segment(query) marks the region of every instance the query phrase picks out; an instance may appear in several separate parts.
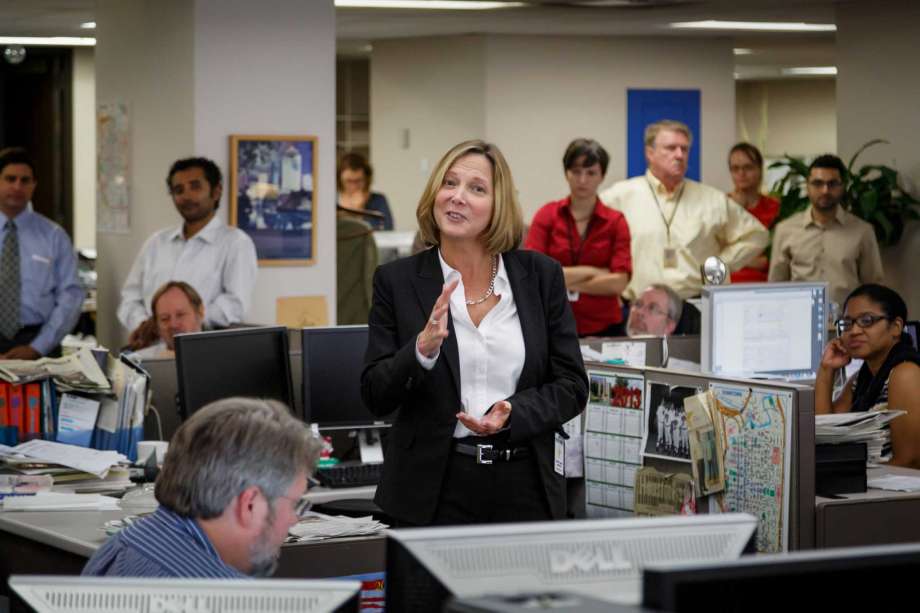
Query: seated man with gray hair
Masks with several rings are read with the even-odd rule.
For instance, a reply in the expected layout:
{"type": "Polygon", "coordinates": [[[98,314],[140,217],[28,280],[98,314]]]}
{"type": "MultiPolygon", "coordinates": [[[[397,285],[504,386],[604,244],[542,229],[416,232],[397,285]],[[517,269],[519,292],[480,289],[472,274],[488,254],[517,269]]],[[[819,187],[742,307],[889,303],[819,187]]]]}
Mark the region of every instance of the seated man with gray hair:
{"type": "Polygon", "coordinates": [[[629,337],[645,335],[660,336],[668,336],[674,333],[680,320],[683,308],[683,302],[679,295],[667,285],[656,283],[647,287],[631,305],[626,328],[629,337]]]}
{"type": "Polygon", "coordinates": [[[287,407],[277,401],[242,398],[229,398],[211,403],[194,414],[175,432],[154,490],[160,507],[151,515],[121,530],[96,551],[83,570],[83,575],[98,576],[212,578],[238,578],[246,576],[269,576],[274,572],[288,529],[298,521],[308,477],[315,468],[321,446],[301,421],[293,417],[287,407]]]}

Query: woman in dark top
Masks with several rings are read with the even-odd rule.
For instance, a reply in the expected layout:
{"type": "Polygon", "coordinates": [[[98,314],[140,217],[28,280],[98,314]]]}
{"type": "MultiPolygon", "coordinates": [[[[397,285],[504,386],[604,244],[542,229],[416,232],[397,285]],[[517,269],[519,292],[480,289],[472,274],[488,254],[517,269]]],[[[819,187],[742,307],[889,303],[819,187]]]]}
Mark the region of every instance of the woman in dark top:
{"type": "Polygon", "coordinates": [[[584,410],[588,388],[573,318],[565,293],[563,273],[558,263],[542,254],[518,249],[523,223],[509,166],[496,146],[475,139],[454,146],[436,165],[421,196],[416,214],[423,240],[433,248],[386,264],[376,269],[362,388],[363,403],[377,416],[400,409],[389,435],[382,477],[374,501],[401,525],[431,525],[559,519],[566,516],[566,487],[561,464],[554,459],[561,448],[561,426],[584,410]]]}
{"type": "Polygon", "coordinates": [[[890,465],[920,468],[920,357],[908,335],[903,332],[907,316],[907,308],[902,298],[892,289],[876,284],[865,284],[852,291],[844,303],[844,316],[837,322],[838,336],[825,347],[816,383],[816,413],[841,413],[851,411],[866,411],[886,404],[889,409],[907,411],[906,415],[899,416],[890,423],[893,458],[890,465]],[[834,372],[848,364],[852,358],[863,359],[863,364],[857,374],[849,379],[837,400],[832,400],[834,372]]]}
{"type": "Polygon", "coordinates": [[[597,191],[607,171],[610,156],[597,141],[580,138],[570,143],[563,157],[563,166],[570,193],[566,198],[545,204],[534,216],[525,244],[526,248],[541,252],[557,260],[563,267],[568,297],[575,317],[579,336],[624,336],[625,332],[619,297],[629,282],[632,271],[629,228],[625,218],[621,213],[604,205],[598,197],[597,191]]]}
{"type": "Polygon", "coordinates": [[[375,212],[378,216],[362,216],[361,219],[367,223],[375,230],[393,230],[394,225],[392,215],[386,197],[382,194],[369,190],[373,174],[372,167],[362,155],[355,153],[347,153],[340,160],[337,174],[338,192],[338,204],[346,210],[375,212]]]}

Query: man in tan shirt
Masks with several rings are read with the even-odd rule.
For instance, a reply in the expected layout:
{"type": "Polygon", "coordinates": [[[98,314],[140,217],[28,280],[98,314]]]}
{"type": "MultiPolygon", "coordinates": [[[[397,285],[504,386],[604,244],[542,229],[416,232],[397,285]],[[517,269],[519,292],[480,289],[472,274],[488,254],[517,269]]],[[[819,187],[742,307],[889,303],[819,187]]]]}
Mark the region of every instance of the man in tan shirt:
{"type": "Polygon", "coordinates": [[[775,230],[768,281],[827,281],[829,285],[828,300],[836,302],[840,307],[850,291],[863,283],[882,283],[884,275],[878,246],[872,225],[845,211],[840,205],[845,193],[843,180],[847,169],[838,157],[831,155],[821,155],[811,163],[807,184],[807,193],[812,206],[779,223],[775,230]]]}
{"type": "Polygon", "coordinates": [[[623,296],[632,300],[648,286],[658,283],[671,287],[683,298],[699,296],[702,285],[700,266],[708,256],[719,256],[731,271],[738,270],[763,251],[769,240],[769,233],[758,220],[719,190],[685,178],[692,134],[685,124],[668,119],[648,125],[645,132],[645,151],[648,167],[646,175],[619,182],[600,194],[602,201],[626,215],[632,239],[633,276],[623,296]]]}

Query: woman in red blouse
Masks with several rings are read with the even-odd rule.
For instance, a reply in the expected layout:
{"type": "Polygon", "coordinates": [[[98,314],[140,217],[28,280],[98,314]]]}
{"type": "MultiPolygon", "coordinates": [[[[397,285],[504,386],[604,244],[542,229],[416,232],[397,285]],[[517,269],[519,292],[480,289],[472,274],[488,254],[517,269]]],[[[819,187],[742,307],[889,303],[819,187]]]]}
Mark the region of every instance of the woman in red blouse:
{"type": "MultiPolygon", "coordinates": [[[[736,144],[729,152],[729,168],[735,189],[727,195],[743,207],[768,229],[772,227],[779,213],[780,203],[775,199],[761,193],[761,186],[763,178],[763,159],[759,150],[751,144],[743,142],[736,144]]],[[[748,266],[732,273],[731,278],[732,282],[767,282],[769,263],[767,255],[763,252],[750,262],[748,266]]]]}
{"type": "Polygon", "coordinates": [[[598,197],[597,191],[604,178],[609,162],[609,155],[599,143],[590,139],[575,139],[568,147],[563,157],[563,165],[570,192],[569,197],[543,205],[535,214],[524,246],[551,256],[562,264],[569,299],[576,319],[579,336],[624,336],[622,312],[619,297],[628,284],[632,271],[629,230],[625,217],[620,213],[604,205],[598,197]]]}

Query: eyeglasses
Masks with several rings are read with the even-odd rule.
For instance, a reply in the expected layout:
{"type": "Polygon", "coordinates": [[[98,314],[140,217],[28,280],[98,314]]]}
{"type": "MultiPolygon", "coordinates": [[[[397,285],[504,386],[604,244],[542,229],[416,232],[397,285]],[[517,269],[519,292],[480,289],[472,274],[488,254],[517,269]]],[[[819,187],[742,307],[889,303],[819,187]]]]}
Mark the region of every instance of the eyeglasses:
{"type": "Polygon", "coordinates": [[[814,179],[809,181],[808,184],[811,187],[817,190],[821,190],[825,188],[832,190],[842,187],[843,183],[838,180],[823,181],[823,180],[814,179]]]}
{"type": "Polygon", "coordinates": [[[310,508],[310,501],[305,494],[297,498],[292,498],[284,495],[280,495],[276,498],[282,498],[292,503],[293,511],[298,518],[302,517],[305,512],[310,508]]]}
{"type": "Polygon", "coordinates": [[[839,336],[852,329],[855,325],[864,330],[874,325],[879,321],[884,320],[893,320],[888,316],[865,313],[855,318],[849,318],[845,317],[837,320],[835,324],[839,336]]]}
{"type": "Polygon", "coordinates": [[[632,308],[636,310],[643,310],[653,315],[660,316],[668,316],[667,312],[654,303],[644,303],[640,300],[636,300],[633,304],[632,308]]]}

